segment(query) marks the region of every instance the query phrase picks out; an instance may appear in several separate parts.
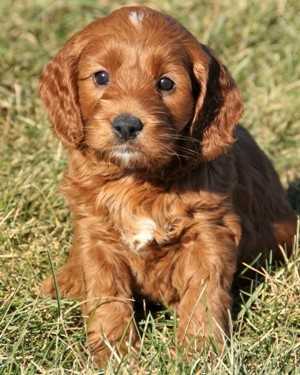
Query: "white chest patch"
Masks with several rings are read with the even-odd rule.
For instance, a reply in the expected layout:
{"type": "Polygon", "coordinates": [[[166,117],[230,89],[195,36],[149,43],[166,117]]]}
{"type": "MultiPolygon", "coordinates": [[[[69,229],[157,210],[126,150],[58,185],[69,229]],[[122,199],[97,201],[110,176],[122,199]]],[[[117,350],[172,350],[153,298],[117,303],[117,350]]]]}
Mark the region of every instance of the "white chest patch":
{"type": "Polygon", "coordinates": [[[131,11],[129,14],[129,18],[132,24],[137,27],[138,26],[140,26],[144,17],[144,13],[140,11],[131,11]]]}
{"type": "Polygon", "coordinates": [[[141,219],[139,219],[136,223],[135,230],[135,234],[130,238],[125,240],[129,245],[130,249],[134,251],[138,251],[140,250],[152,241],[153,241],[156,228],[156,226],[155,222],[151,219],[145,218],[141,219]]]}

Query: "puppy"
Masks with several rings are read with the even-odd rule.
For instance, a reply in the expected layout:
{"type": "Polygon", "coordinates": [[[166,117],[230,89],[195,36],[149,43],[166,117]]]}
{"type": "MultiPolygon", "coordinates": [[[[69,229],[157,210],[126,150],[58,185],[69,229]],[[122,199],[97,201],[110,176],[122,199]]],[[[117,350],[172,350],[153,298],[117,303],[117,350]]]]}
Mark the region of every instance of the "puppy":
{"type": "MultiPolygon", "coordinates": [[[[269,249],[279,254],[279,244],[291,248],[297,220],[289,205],[279,179],[270,162],[245,129],[238,125],[243,109],[240,92],[227,69],[212,52],[172,18],[146,7],[123,7],[108,16],[97,20],[73,36],[45,68],[41,76],[40,93],[56,133],[68,152],[69,165],[62,184],[62,189],[73,215],[74,237],[68,260],[55,277],[63,297],[83,299],[83,314],[87,320],[89,346],[97,362],[102,365],[110,355],[110,349],[126,351],[128,340],[135,343],[137,336],[133,322],[133,298],[137,293],[175,309],[179,318],[178,337],[183,344],[195,343],[199,349],[208,337],[222,344],[228,329],[228,315],[231,305],[230,289],[238,263],[253,261],[261,251],[264,256],[269,249]]],[[[55,296],[53,281],[50,277],[42,286],[42,294],[55,296]]]]}

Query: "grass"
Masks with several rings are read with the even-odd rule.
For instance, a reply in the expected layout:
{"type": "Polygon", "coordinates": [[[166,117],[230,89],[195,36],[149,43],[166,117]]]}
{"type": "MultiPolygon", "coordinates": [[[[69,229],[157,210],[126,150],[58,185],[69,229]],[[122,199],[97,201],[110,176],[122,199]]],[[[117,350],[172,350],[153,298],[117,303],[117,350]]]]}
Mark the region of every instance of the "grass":
{"type": "MultiPolygon", "coordinates": [[[[65,165],[63,150],[53,136],[37,95],[37,81],[42,67],[74,31],[78,30],[94,18],[105,14],[127,1],[63,0],[1,0],[0,11],[0,263],[0,374],[99,374],[93,367],[84,344],[85,336],[78,303],[64,300],[60,302],[60,310],[57,302],[38,298],[35,292],[41,280],[51,272],[49,253],[55,268],[64,261],[71,238],[69,214],[56,189],[65,165]]],[[[216,50],[230,68],[243,93],[246,110],[243,121],[274,162],[286,187],[290,184],[289,196],[296,209],[300,210],[300,79],[300,46],[299,42],[300,24],[300,3],[296,0],[236,1],[233,6],[232,1],[165,0],[146,2],[175,16],[202,40],[216,50]]],[[[120,362],[117,357],[111,360],[109,373],[134,374],[300,374],[300,305],[299,246],[295,245],[294,256],[280,268],[268,267],[261,281],[254,281],[252,290],[237,293],[235,303],[236,316],[232,324],[232,342],[221,356],[214,357],[211,352],[200,354],[186,361],[177,350],[174,355],[176,318],[171,314],[171,320],[164,311],[154,315],[149,314],[141,324],[143,343],[140,352],[133,353],[120,362]]]]}

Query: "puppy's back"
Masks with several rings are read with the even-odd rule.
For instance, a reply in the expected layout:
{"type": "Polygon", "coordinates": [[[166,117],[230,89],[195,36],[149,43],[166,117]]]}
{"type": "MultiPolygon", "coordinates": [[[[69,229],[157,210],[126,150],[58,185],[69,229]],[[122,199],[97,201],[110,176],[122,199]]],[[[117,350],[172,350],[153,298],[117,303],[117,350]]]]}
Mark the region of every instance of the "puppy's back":
{"type": "Polygon", "coordinates": [[[243,233],[241,244],[241,260],[246,261],[252,260],[259,252],[270,248],[280,255],[280,251],[276,251],[278,244],[286,244],[289,250],[292,246],[294,234],[296,233],[296,225],[297,219],[289,204],[286,194],[277,174],[270,160],[259,147],[249,133],[243,127],[237,126],[236,135],[237,140],[233,147],[233,150],[238,177],[237,186],[234,197],[235,207],[241,216],[242,221],[243,233]]]}

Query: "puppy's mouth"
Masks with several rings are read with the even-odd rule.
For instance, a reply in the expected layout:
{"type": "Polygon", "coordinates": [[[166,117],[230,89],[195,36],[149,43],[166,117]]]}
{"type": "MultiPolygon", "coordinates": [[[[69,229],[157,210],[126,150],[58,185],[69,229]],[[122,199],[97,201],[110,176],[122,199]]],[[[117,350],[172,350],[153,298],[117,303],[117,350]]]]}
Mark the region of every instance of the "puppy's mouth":
{"type": "Polygon", "coordinates": [[[135,147],[127,143],[126,144],[122,144],[114,146],[110,154],[112,158],[112,159],[116,161],[124,166],[128,167],[131,165],[136,165],[141,157],[142,157],[142,152],[135,147]]]}

